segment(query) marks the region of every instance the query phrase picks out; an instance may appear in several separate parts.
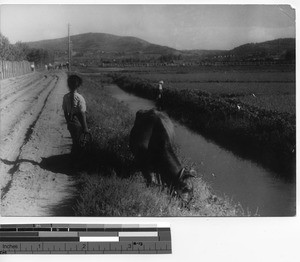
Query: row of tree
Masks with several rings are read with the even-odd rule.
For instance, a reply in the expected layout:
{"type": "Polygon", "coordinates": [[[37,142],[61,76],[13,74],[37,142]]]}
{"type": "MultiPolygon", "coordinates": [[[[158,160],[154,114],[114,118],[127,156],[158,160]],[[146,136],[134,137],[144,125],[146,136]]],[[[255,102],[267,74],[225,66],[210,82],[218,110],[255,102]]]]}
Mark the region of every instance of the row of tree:
{"type": "Polygon", "coordinates": [[[11,44],[8,39],[8,38],[3,35],[0,32],[0,60],[13,61],[21,61],[26,60],[30,62],[34,62],[37,67],[42,66],[46,64],[53,63],[54,59],[54,54],[48,50],[42,49],[31,48],[26,45],[27,44],[20,42],[15,43],[17,44],[11,44]]]}

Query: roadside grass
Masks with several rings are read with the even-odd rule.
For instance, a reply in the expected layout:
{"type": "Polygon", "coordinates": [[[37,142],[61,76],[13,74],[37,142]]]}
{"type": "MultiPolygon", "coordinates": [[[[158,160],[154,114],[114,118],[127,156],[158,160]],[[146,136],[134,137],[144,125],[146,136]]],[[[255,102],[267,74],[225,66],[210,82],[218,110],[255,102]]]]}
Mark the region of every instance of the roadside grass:
{"type": "Polygon", "coordinates": [[[162,191],[158,186],[146,187],[144,179],[140,172],[136,169],[134,160],[128,145],[129,138],[129,134],[134,122],[134,118],[127,107],[110,96],[103,86],[104,82],[94,81],[89,77],[83,76],[83,85],[79,91],[85,98],[88,106],[88,124],[93,137],[93,141],[91,149],[87,157],[86,165],[79,178],[79,198],[74,208],[75,216],[239,216],[250,215],[244,213],[242,208],[228,199],[215,196],[210,186],[205,183],[200,176],[195,179],[195,197],[188,208],[182,207],[181,202],[175,198],[171,198],[166,191],[162,191]]]}
{"type": "Polygon", "coordinates": [[[83,185],[78,202],[74,210],[76,216],[120,216],[124,217],[129,216],[141,217],[148,216],[229,216],[242,216],[244,214],[240,206],[236,206],[228,200],[223,200],[212,195],[209,189],[200,178],[196,179],[195,197],[190,204],[188,208],[183,207],[180,201],[175,198],[171,198],[165,190],[163,191],[157,186],[147,187],[140,173],[137,173],[129,178],[119,178],[114,170],[110,170],[104,175],[91,175],[83,174],[79,180],[83,185]]]}
{"type": "Polygon", "coordinates": [[[90,154],[88,156],[89,160],[89,169],[94,171],[105,166],[107,168],[113,168],[117,170],[119,175],[128,176],[129,169],[132,165],[133,161],[128,144],[130,129],[134,121],[133,117],[127,109],[120,103],[107,94],[103,87],[101,81],[99,84],[92,81],[87,77],[83,77],[84,83],[80,90],[87,102],[87,120],[90,131],[93,137],[93,142],[90,154]]]}

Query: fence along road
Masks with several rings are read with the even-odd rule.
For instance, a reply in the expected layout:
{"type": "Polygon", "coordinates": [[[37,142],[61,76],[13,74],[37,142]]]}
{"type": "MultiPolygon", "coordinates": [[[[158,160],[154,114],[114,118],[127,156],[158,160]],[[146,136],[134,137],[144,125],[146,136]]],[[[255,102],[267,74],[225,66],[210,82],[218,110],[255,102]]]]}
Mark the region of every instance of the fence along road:
{"type": "Polygon", "coordinates": [[[14,77],[30,73],[31,71],[31,63],[27,61],[8,61],[0,60],[0,68],[1,72],[0,75],[0,79],[5,79],[14,77]]]}

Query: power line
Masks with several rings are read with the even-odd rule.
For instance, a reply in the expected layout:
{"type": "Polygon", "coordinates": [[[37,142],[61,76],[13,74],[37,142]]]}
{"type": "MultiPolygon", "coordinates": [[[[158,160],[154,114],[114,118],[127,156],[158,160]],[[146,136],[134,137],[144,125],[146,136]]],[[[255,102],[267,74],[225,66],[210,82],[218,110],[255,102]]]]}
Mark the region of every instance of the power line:
{"type": "Polygon", "coordinates": [[[70,25],[68,22],[68,71],[71,71],[71,48],[70,33],[70,25]]]}

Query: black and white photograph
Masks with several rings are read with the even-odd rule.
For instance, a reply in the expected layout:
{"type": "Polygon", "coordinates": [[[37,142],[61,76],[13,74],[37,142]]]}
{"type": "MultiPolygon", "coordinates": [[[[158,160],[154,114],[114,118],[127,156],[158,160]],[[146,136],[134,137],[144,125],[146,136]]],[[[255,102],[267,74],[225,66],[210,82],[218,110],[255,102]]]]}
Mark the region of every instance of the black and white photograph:
{"type": "Polygon", "coordinates": [[[0,145],[1,217],[295,217],[296,210],[296,12],[293,6],[286,4],[203,5],[182,4],[1,4],[1,39],[0,48],[1,64],[0,145]]]}

